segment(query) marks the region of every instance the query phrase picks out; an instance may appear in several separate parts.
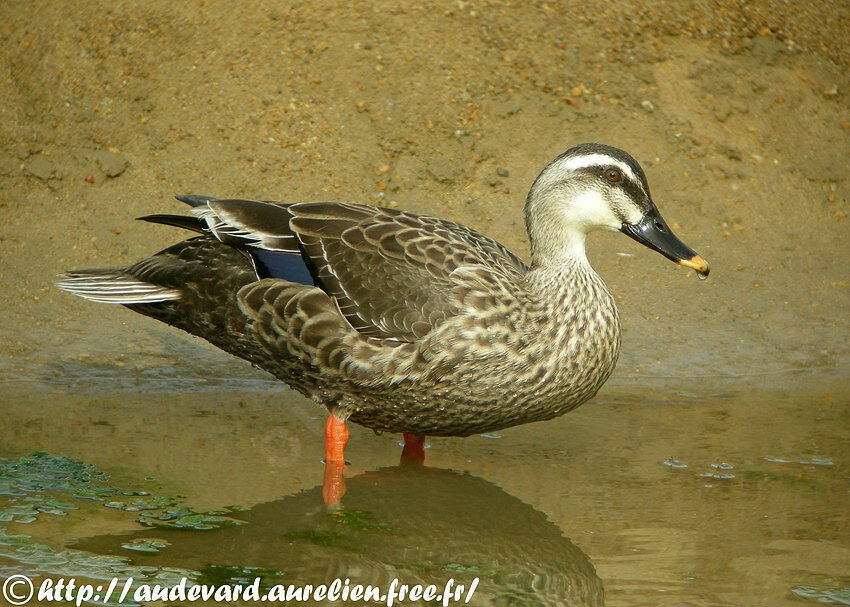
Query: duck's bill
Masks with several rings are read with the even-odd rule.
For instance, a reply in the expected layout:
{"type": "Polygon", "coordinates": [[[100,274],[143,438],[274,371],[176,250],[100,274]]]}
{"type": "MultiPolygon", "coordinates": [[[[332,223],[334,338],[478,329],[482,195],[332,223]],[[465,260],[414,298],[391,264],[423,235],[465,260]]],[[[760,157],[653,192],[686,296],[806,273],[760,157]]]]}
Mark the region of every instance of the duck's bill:
{"type": "Polygon", "coordinates": [[[705,278],[709,273],[710,269],[707,262],[677,238],[657,211],[653,209],[645,214],[637,224],[623,224],[621,231],[640,243],[658,252],[676,263],[695,270],[701,278],[705,278]]]}

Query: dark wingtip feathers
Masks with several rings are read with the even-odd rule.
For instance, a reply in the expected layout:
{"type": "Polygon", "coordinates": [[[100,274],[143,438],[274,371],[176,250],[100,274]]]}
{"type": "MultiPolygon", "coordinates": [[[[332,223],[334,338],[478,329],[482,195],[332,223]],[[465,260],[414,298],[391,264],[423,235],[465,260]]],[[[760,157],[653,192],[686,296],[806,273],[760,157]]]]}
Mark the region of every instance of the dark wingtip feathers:
{"type": "Polygon", "coordinates": [[[158,224],[167,225],[189,230],[200,233],[205,233],[206,225],[203,220],[198,217],[192,216],[185,216],[165,214],[153,214],[136,218],[138,220],[158,224]]]}

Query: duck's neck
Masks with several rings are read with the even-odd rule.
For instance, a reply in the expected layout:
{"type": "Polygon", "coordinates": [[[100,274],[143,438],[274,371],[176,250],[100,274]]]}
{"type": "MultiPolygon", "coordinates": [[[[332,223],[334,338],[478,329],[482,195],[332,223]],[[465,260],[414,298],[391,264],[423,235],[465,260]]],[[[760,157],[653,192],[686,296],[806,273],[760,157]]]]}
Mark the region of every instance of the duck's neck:
{"type": "Polygon", "coordinates": [[[592,270],[588,261],[585,248],[586,235],[583,231],[572,229],[561,229],[558,233],[546,232],[539,234],[532,234],[530,243],[531,263],[532,269],[554,269],[565,265],[592,270]]]}
{"type": "Polygon", "coordinates": [[[587,272],[594,273],[587,259],[585,247],[587,232],[579,226],[566,222],[562,216],[555,214],[538,213],[532,217],[527,215],[527,226],[530,242],[531,270],[541,274],[560,274],[564,269],[581,273],[587,272]]]}
{"type": "Polygon", "coordinates": [[[541,319],[536,326],[544,326],[548,323],[555,328],[549,337],[553,350],[566,349],[579,359],[585,357],[599,361],[606,369],[603,380],[608,376],[616,360],[619,347],[619,318],[614,299],[599,276],[591,266],[586,256],[584,244],[586,234],[580,232],[562,233],[556,242],[544,239],[533,241],[531,265],[526,275],[526,286],[532,304],[526,309],[541,319]]]}
{"type": "Polygon", "coordinates": [[[586,232],[571,225],[560,224],[554,227],[551,223],[543,229],[535,230],[539,225],[530,226],[529,233],[531,240],[531,264],[526,277],[529,290],[537,293],[548,299],[557,299],[563,305],[577,296],[585,298],[585,305],[592,305],[592,302],[607,303],[610,295],[601,278],[590,265],[585,251],[586,232]]]}
{"type": "Polygon", "coordinates": [[[571,199],[567,195],[545,190],[541,192],[535,183],[528,195],[525,207],[525,222],[530,241],[531,263],[532,268],[543,270],[547,268],[554,269],[566,265],[578,268],[590,268],[585,251],[585,244],[588,231],[580,217],[573,213],[566,213],[561,199],[571,199]]]}
{"type": "Polygon", "coordinates": [[[527,288],[532,292],[549,299],[555,299],[563,303],[568,294],[570,300],[577,290],[584,290],[588,287],[595,287],[593,291],[603,290],[607,291],[601,279],[591,266],[584,254],[564,255],[556,260],[549,260],[544,264],[538,264],[532,263],[526,275],[527,288]]]}

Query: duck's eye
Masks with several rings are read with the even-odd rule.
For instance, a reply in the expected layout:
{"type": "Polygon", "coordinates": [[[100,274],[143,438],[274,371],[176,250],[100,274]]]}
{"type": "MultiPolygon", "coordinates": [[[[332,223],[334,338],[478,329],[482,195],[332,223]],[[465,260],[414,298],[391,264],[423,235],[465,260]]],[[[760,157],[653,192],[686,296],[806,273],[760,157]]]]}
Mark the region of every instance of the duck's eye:
{"type": "Polygon", "coordinates": [[[621,181],[621,173],[618,169],[614,168],[607,168],[604,173],[606,179],[610,182],[615,183],[621,181]]]}

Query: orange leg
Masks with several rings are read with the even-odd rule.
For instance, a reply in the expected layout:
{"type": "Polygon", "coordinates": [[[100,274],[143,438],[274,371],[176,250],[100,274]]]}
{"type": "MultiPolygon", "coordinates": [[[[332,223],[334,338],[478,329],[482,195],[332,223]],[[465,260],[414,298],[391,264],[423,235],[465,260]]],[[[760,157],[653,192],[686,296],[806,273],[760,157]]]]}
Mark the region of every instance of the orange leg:
{"type": "Polygon", "coordinates": [[[423,465],[425,456],[424,447],[425,437],[420,435],[405,433],[403,435],[404,441],[404,445],[400,461],[401,465],[423,465]]]}
{"type": "Polygon", "coordinates": [[[349,438],[349,431],[344,421],[340,421],[331,414],[326,421],[325,436],[325,466],[323,486],[323,497],[326,505],[338,505],[346,490],[343,472],[345,464],[344,455],[344,449],[349,438]]]}

